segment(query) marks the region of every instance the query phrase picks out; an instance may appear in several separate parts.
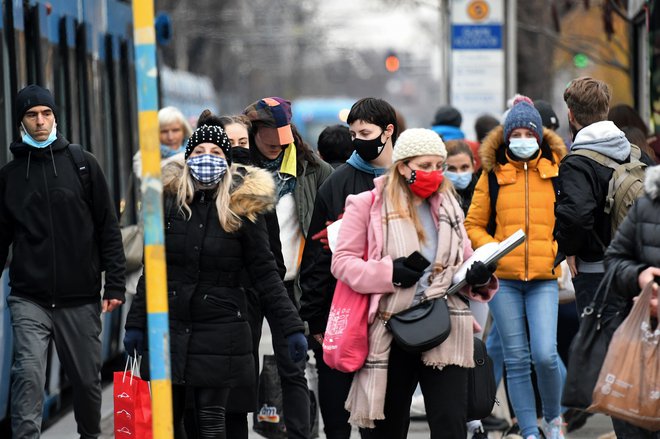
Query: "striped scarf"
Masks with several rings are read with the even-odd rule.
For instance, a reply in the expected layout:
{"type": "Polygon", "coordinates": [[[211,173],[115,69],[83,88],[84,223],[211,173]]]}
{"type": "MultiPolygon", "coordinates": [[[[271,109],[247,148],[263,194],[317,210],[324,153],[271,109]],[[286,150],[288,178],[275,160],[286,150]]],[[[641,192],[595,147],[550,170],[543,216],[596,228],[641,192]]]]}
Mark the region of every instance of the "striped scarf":
{"type": "MultiPolygon", "coordinates": [[[[375,428],[374,420],[385,419],[384,406],[387,383],[387,373],[392,335],[383,324],[392,314],[409,308],[412,304],[417,285],[409,288],[396,288],[393,294],[382,295],[379,306],[379,317],[370,326],[368,331],[369,351],[365,365],[355,374],[345,407],[350,413],[349,422],[353,425],[364,428],[375,428]]],[[[428,298],[435,298],[444,296],[455,272],[463,261],[463,242],[465,238],[462,226],[462,211],[460,205],[452,195],[445,193],[440,195],[441,199],[438,218],[438,251],[434,262],[431,284],[424,294],[428,298]]],[[[425,366],[441,368],[448,365],[455,365],[463,367],[474,367],[473,354],[473,338],[472,316],[468,306],[459,298],[451,295],[448,300],[452,330],[449,337],[440,345],[422,354],[421,358],[425,366]]],[[[384,192],[382,209],[383,229],[383,256],[389,255],[394,259],[405,256],[421,248],[415,227],[407,213],[390,210],[384,192]]]]}

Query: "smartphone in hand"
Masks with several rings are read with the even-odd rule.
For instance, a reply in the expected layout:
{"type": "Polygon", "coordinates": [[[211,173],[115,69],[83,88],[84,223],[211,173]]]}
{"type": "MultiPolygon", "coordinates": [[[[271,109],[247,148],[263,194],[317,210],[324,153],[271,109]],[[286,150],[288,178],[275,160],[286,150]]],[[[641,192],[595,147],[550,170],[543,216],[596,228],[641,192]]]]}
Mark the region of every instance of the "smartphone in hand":
{"type": "Polygon", "coordinates": [[[423,272],[432,263],[426,259],[419,251],[415,251],[408,256],[404,261],[404,264],[406,267],[419,272],[423,272]]]}

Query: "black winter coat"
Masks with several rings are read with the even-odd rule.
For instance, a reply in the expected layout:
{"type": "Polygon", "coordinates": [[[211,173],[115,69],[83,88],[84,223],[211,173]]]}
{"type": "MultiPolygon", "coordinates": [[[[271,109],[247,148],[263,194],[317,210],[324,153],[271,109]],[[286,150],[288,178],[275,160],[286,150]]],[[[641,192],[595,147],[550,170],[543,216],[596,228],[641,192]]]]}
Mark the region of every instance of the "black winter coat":
{"type": "Polygon", "coordinates": [[[594,161],[587,157],[571,154],[567,154],[560,165],[559,178],[559,191],[555,208],[556,221],[555,238],[558,243],[559,251],[565,255],[574,255],[585,261],[591,262],[602,261],[604,256],[604,246],[610,245],[611,237],[611,227],[610,216],[604,213],[604,205],[609,183],[613,170],[594,161]]]}
{"type": "Polygon", "coordinates": [[[358,170],[349,164],[343,164],[335,170],[321,186],[316,197],[311,221],[301,263],[300,276],[300,281],[302,292],[300,314],[303,320],[308,322],[310,334],[324,333],[335,287],[337,281],[332,275],[330,270],[332,254],[329,250],[325,250],[319,241],[310,239],[313,235],[326,228],[326,221],[335,222],[344,211],[346,199],[349,195],[356,194],[373,189],[375,175],[358,170]]]}
{"type": "Polygon", "coordinates": [[[618,264],[617,273],[614,279],[614,292],[625,300],[627,304],[632,304],[632,298],[640,293],[638,277],[643,270],[651,266],[660,268],[660,165],[646,170],[645,187],[646,195],[638,200],[630,209],[624,221],[619,227],[615,236],[605,254],[605,262],[607,266],[618,264]]]}
{"type": "MultiPolygon", "coordinates": [[[[262,297],[261,303],[268,306],[268,312],[276,318],[286,335],[303,331],[304,327],[292,302],[288,297],[269,246],[269,239],[263,214],[274,205],[274,181],[266,171],[250,168],[246,175],[232,188],[231,209],[243,218],[243,224],[238,231],[231,233],[224,231],[219,224],[213,191],[198,191],[190,206],[192,213],[188,220],[178,211],[174,197],[178,182],[174,181],[165,187],[165,245],[167,264],[169,319],[171,348],[171,371],[173,384],[206,387],[243,387],[253,385],[255,378],[250,327],[245,317],[246,309],[245,292],[240,283],[240,274],[246,268],[252,279],[252,284],[262,297]]],[[[126,328],[146,328],[146,322],[144,275],[138,283],[137,293],[127,319],[126,328]]]]}
{"type": "Polygon", "coordinates": [[[10,148],[15,158],[0,170],[0,267],[4,267],[7,260],[9,246],[13,244],[12,259],[9,272],[12,295],[21,296],[47,308],[77,306],[100,301],[101,272],[105,271],[104,299],[124,300],[125,282],[125,259],[116,212],[101,168],[92,154],[84,151],[89,167],[91,196],[85,191],[65,138],[59,135],[48,148],[35,148],[20,142],[13,143],[10,148]]]}

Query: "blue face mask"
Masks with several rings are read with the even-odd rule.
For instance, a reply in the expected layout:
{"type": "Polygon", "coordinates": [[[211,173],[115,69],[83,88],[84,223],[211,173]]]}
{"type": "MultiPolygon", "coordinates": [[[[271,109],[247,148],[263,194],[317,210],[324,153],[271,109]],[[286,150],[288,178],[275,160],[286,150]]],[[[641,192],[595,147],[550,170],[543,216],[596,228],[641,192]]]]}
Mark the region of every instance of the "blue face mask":
{"type": "Polygon", "coordinates": [[[509,148],[514,155],[519,158],[524,159],[528,159],[535,155],[539,149],[538,141],[534,138],[510,138],[509,148]]]}
{"type": "Polygon", "coordinates": [[[38,141],[29,135],[25,126],[21,123],[23,130],[24,134],[22,136],[22,141],[26,144],[32,146],[36,148],[45,148],[56,140],[57,136],[57,127],[56,123],[53,123],[53,127],[49,136],[46,140],[42,141],[38,141]]]}
{"type": "Polygon", "coordinates": [[[210,154],[202,154],[202,155],[191,157],[186,162],[190,170],[191,176],[200,183],[205,186],[213,186],[219,182],[226,173],[228,165],[226,159],[210,154]]]}
{"type": "Polygon", "coordinates": [[[460,190],[464,189],[468,187],[472,179],[473,173],[471,172],[457,172],[445,171],[444,174],[452,183],[456,188],[460,190]]]}

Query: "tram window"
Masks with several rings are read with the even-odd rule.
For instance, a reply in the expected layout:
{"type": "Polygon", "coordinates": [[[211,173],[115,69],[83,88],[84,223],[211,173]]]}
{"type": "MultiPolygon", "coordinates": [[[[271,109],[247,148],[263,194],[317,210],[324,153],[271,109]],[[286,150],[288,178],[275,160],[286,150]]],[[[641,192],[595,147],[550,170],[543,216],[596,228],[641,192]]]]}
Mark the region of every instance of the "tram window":
{"type": "Polygon", "coordinates": [[[90,149],[91,137],[89,133],[90,127],[89,109],[90,97],[87,73],[88,72],[86,35],[87,31],[85,23],[77,25],[76,34],[76,64],[78,83],[79,110],[80,120],[80,134],[81,144],[90,149]]]}
{"type": "Polygon", "coordinates": [[[44,85],[44,73],[42,69],[40,60],[42,55],[41,52],[40,31],[39,14],[39,6],[37,5],[28,8],[24,16],[24,20],[26,40],[26,55],[28,66],[28,82],[31,84],[40,84],[44,85]]]}
{"type": "Polygon", "coordinates": [[[71,139],[70,108],[71,103],[69,98],[69,94],[67,89],[68,67],[68,55],[66,35],[66,22],[64,18],[59,20],[58,28],[58,35],[59,43],[53,57],[55,88],[55,97],[58,107],[58,129],[67,139],[71,139]]]}

